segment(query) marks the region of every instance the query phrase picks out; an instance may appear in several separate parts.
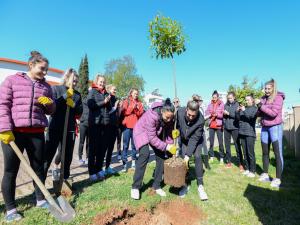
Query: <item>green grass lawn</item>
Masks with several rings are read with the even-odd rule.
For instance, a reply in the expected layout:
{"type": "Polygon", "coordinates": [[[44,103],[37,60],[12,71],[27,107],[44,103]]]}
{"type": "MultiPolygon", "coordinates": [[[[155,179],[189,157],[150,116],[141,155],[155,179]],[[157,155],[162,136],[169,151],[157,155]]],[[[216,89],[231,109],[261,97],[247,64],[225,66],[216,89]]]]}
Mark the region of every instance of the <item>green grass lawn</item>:
{"type": "MultiPolygon", "coordinates": [[[[198,196],[196,180],[192,179],[190,191],[185,199],[201,208],[203,212],[207,215],[207,224],[221,225],[222,224],[243,224],[247,225],[262,224],[268,225],[275,224],[300,224],[300,161],[293,158],[292,153],[285,149],[285,164],[282,182],[282,188],[278,190],[270,188],[269,183],[261,183],[254,179],[243,177],[236,166],[231,169],[226,169],[217,163],[211,165],[213,169],[205,172],[204,181],[205,188],[209,198],[207,202],[201,202],[198,196]]],[[[87,224],[91,223],[94,216],[111,208],[138,207],[142,206],[150,208],[153,207],[161,201],[175,199],[179,197],[175,194],[169,192],[170,187],[165,185],[163,189],[167,192],[168,196],[162,200],[157,196],[151,196],[143,192],[141,200],[137,201],[130,199],[130,193],[132,178],[132,172],[118,176],[112,177],[102,182],[92,184],[87,181],[75,184],[74,185],[77,191],[71,201],[76,210],[77,214],[76,219],[70,224],[87,224]]],[[[34,208],[30,196],[25,198],[18,200],[18,208],[25,217],[19,224],[59,224],[45,210],[34,208]]],[[[144,181],[147,188],[151,183],[152,173],[156,164],[152,163],[148,165],[144,181]]],[[[256,143],[257,171],[260,175],[262,166],[260,143],[256,143]]],[[[271,160],[270,171],[271,176],[275,176],[275,162],[273,153],[271,153],[271,160]]],[[[4,211],[4,206],[2,202],[0,207],[1,213],[0,222],[3,223],[4,211]]],[[[232,147],[233,155],[235,155],[235,151],[232,147]]],[[[193,177],[193,171],[191,171],[191,177],[193,177]]]]}

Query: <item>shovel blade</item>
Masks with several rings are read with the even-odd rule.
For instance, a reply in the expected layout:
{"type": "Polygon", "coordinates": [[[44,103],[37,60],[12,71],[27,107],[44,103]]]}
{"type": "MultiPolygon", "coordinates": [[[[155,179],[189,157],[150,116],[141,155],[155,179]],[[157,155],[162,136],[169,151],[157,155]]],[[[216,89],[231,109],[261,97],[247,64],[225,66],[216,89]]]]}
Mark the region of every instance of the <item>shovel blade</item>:
{"type": "Polygon", "coordinates": [[[59,196],[56,201],[59,206],[61,210],[60,212],[57,208],[50,204],[49,206],[49,210],[50,212],[58,221],[63,222],[68,222],[72,221],[75,217],[75,211],[66,199],[61,196],[59,196]]]}

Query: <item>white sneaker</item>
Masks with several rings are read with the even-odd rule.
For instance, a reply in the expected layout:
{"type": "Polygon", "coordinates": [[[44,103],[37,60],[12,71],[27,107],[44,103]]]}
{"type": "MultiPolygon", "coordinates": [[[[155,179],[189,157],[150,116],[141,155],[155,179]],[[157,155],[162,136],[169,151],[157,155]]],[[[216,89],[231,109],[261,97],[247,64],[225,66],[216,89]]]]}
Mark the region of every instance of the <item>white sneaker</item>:
{"type": "Polygon", "coordinates": [[[274,188],[279,188],[281,183],[281,180],[277,178],[274,178],[271,183],[270,186],[274,188]]]}
{"type": "Polygon", "coordinates": [[[139,200],[140,198],[140,194],[139,189],[131,189],[131,197],[132,199],[139,200]]]}
{"type": "Polygon", "coordinates": [[[210,157],[209,162],[209,163],[213,163],[214,159],[214,157],[210,157]]]}
{"type": "Polygon", "coordinates": [[[220,158],[220,165],[223,165],[224,163],[224,162],[223,158],[220,158]]]}
{"type": "Polygon", "coordinates": [[[136,163],[136,161],[134,160],[132,160],[131,168],[134,169],[135,169],[136,163]]]}
{"type": "Polygon", "coordinates": [[[198,190],[199,196],[202,201],[208,200],[208,197],[204,189],[203,185],[199,185],[198,190]]]}
{"type": "Polygon", "coordinates": [[[98,179],[98,178],[97,174],[94,174],[89,176],[90,181],[97,181],[98,179]]]}
{"type": "Polygon", "coordinates": [[[189,188],[189,186],[183,186],[179,192],[179,197],[184,198],[188,192],[189,188]]]}
{"type": "Polygon", "coordinates": [[[157,194],[161,196],[162,197],[166,197],[166,195],[165,191],[164,191],[160,188],[161,189],[157,189],[155,190],[157,194]]]}
{"type": "Polygon", "coordinates": [[[52,171],[52,177],[53,181],[58,181],[60,178],[60,169],[58,168],[54,168],[52,171]]]}
{"type": "Polygon", "coordinates": [[[124,168],[120,171],[123,172],[127,172],[127,164],[124,164],[123,167],[124,168]]]}
{"type": "Polygon", "coordinates": [[[247,177],[252,178],[256,177],[255,176],[255,173],[251,172],[250,171],[247,175],[247,177]]]}
{"type": "Polygon", "coordinates": [[[268,174],[266,173],[262,173],[259,178],[258,180],[262,182],[270,182],[270,178],[268,174]]]}
{"type": "Polygon", "coordinates": [[[251,172],[249,170],[246,170],[241,174],[246,176],[251,172]]]}

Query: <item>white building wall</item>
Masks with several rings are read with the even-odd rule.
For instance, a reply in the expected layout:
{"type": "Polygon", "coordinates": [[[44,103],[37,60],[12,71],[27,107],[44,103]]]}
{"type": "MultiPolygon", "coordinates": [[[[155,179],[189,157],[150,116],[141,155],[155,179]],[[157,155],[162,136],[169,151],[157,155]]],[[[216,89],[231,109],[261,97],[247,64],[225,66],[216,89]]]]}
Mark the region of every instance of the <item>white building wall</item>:
{"type": "MultiPolygon", "coordinates": [[[[28,70],[28,69],[27,65],[23,65],[14,63],[4,62],[0,61],[0,83],[2,83],[5,79],[7,76],[16,74],[18,72],[27,72],[28,70]]],[[[54,72],[49,70],[47,75],[46,76],[46,80],[49,81],[60,83],[62,80],[62,74],[60,73],[54,72]]]]}

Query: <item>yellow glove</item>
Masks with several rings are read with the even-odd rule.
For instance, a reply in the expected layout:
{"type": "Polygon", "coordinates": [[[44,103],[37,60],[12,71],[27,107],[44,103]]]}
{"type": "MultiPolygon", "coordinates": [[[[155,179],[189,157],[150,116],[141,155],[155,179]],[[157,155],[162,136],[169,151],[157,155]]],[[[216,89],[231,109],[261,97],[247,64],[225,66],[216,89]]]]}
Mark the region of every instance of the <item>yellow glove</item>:
{"type": "Polygon", "coordinates": [[[177,149],[176,145],[172,144],[168,144],[167,147],[167,151],[171,153],[173,156],[174,154],[175,156],[177,149]]]}
{"type": "Polygon", "coordinates": [[[13,135],[12,131],[3,131],[5,132],[1,132],[0,135],[0,139],[3,143],[8,144],[12,141],[16,140],[15,139],[14,135],[13,135]]]}
{"type": "Polygon", "coordinates": [[[174,129],[172,132],[172,138],[175,139],[179,137],[180,133],[178,129],[174,129]]]}
{"type": "Polygon", "coordinates": [[[185,156],[184,159],[185,164],[187,169],[188,169],[189,161],[189,157],[187,156],[185,156]]]}
{"type": "Polygon", "coordinates": [[[75,107],[75,103],[74,102],[71,98],[67,98],[66,101],[66,103],[69,107],[74,108],[75,107]]]}
{"type": "Polygon", "coordinates": [[[67,98],[73,97],[74,93],[74,89],[73,88],[69,88],[66,93],[67,98]]]}
{"type": "Polygon", "coordinates": [[[45,96],[42,96],[38,98],[38,102],[43,105],[48,105],[53,103],[52,99],[45,96]]]}

